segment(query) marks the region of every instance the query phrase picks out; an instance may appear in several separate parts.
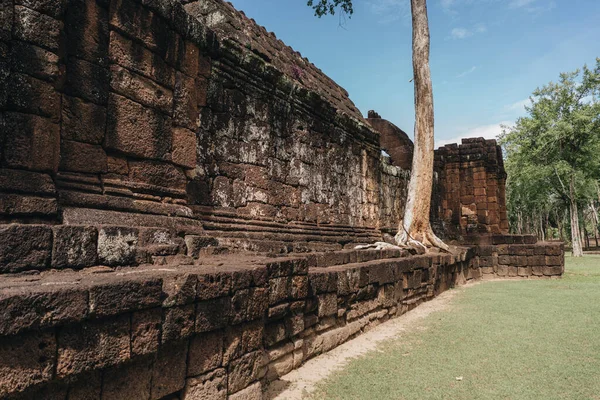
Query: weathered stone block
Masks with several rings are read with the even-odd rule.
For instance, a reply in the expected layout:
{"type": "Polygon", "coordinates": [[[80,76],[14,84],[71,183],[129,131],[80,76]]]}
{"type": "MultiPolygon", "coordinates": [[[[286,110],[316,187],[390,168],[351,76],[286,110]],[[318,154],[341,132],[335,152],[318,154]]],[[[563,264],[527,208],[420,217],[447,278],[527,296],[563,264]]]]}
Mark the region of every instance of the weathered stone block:
{"type": "Polygon", "coordinates": [[[279,278],[269,279],[269,305],[274,305],[283,301],[290,299],[292,294],[292,276],[284,276],[279,278]]]}
{"type": "Polygon", "coordinates": [[[162,112],[167,115],[171,115],[173,108],[173,93],[170,89],[166,88],[151,80],[128,70],[118,65],[111,65],[110,70],[111,75],[110,80],[110,86],[113,91],[129,99],[137,102],[145,106],[150,107],[162,112]]]}
{"type": "Polygon", "coordinates": [[[197,45],[190,41],[181,39],[179,43],[178,50],[177,65],[177,69],[182,72],[191,77],[195,77],[198,75],[199,67],[199,61],[200,51],[197,45]]]}
{"type": "Polygon", "coordinates": [[[13,72],[27,74],[39,79],[54,82],[60,79],[64,71],[63,66],[59,64],[59,59],[58,55],[32,44],[13,40],[10,55],[10,61],[13,72]]]}
{"type": "Polygon", "coordinates": [[[101,400],[102,388],[102,371],[94,371],[96,372],[86,373],[81,376],[75,382],[70,384],[68,394],[67,400],[101,400]]]}
{"type": "Polygon", "coordinates": [[[101,263],[108,265],[129,265],[135,263],[135,256],[138,239],[138,230],[134,228],[114,227],[104,227],[100,229],[98,239],[98,256],[101,263]]]}
{"type": "Polygon", "coordinates": [[[140,248],[147,254],[154,256],[163,256],[174,255],[180,253],[183,246],[183,239],[179,238],[175,230],[160,228],[140,228],[139,243],[140,248]]]}
{"type": "Polygon", "coordinates": [[[497,275],[500,276],[508,276],[508,266],[504,265],[498,265],[496,272],[497,275]]]}
{"type": "Polygon", "coordinates": [[[0,315],[5,316],[0,322],[0,335],[14,335],[25,330],[42,329],[65,323],[80,321],[88,314],[88,294],[86,290],[66,288],[62,286],[58,286],[50,290],[46,289],[37,291],[29,289],[20,290],[16,289],[12,291],[6,290],[0,295],[0,315]]]}
{"type": "Polygon", "coordinates": [[[122,363],[130,358],[130,326],[128,314],[112,319],[105,319],[67,327],[60,330],[58,338],[58,361],[56,373],[58,377],[64,377],[81,373],[85,371],[122,363]]]}
{"type": "Polygon", "coordinates": [[[181,73],[177,72],[176,75],[174,96],[173,120],[176,125],[184,127],[193,131],[197,130],[200,126],[196,85],[195,79],[181,73]]]}
{"type": "Polygon", "coordinates": [[[70,57],[67,62],[66,69],[66,80],[64,88],[65,93],[71,96],[79,97],[91,102],[101,105],[105,105],[108,99],[109,83],[109,69],[74,57],[70,57]]]}
{"type": "Polygon", "coordinates": [[[49,195],[54,195],[56,192],[54,183],[52,179],[48,174],[12,169],[2,168],[0,171],[0,190],[7,192],[16,192],[49,195]]]}
{"type": "Polygon", "coordinates": [[[96,174],[107,173],[107,156],[102,146],[66,140],[62,140],[61,145],[60,170],[96,174]]]}
{"type": "Polygon", "coordinates": [[[552,266],[560,266],[564,264],[564,253],[563,255],[555,256],[546,256],[545,259],[545,265],[552,266]]]}
{"type": "Polygon", "coordinates": [[[17,5],[21,5],[27,7],[31,9],[58,19],[62,16],[66,8],[66,0],[16,0],[13,2],[17,5]]]}
{"type": "Polygon", "coordinates": [[[24,6],[16,5],[14,9],[15,16],[14,21],[14,37],[20,40],[41,46],[55,52],[59,49],[60,37],[63,24],[58,20],[29,8],[24,6]]]}
{"type": "Polygon", "coordinates": [[[299,314],[290,316],[285,319],[286,335],[292,337],[300,333],[305,329],[304,322],[304,314],[299,314]]]}
{"type": "Polygon", "coordinates": [[[105,65],[107,60],[109,39],[108,18],[108,10],[103,6],[101,2],[94,0],[81,0],[79,1],[71,1],[66,9],[64,18],[65,24],[66,48],[68,55],[77,57],[101,65],[105,65]]]}
{"type": "Polygon", "coordinates": [[[262,400],[263,398],[261,382],[256,382],[258,383],[253,384],[246,388],[236,393],[229,396],[229,400],[262,400]]]}
{"type": "MultiPolygon", "coordinates": [[[[215,247],[219,246],[218,240],[212,237],[208,236],[190,235],[186,235],[185,240],[187,251],[187,255],[196,259],[200,257],[202,250],[208,247],[215,247]]],[[[206,279],[203,279],[203,284],[208,283],[206,279]]]]}
{"type": "Polygon", "coordinates": [[[546,267],[540,266],[533,266],[532,269],[532,275],[536,276],[540,276],[544,275],[544,268],[546,267]]]}
{"type": "Polygon", "coordinates": [[[231,360],[238,358],[244,354],[257,350],[262,347],[264,326],[262,321],[258,321],[247,324],[244,324],[228,328],[225,333],[224,340],[223,365],[228,365],[231,360]]]}
{"type": "Polygon", "coordinates": [[[542,255],[536,255],[532,256],[528,256],[527,259],[527,264],[530,266],[538,266],[545,265],[546,261],[544,256],[542,255]]]}
{"type": "Polygon", "coordinates": [[[52,238],[52,232],[50,228],[46,226],[24,225],[9,225],[0,227],[0,272],[16,272],[24,270],[28,270],[43,269],[49,266],[51,254],[52,238]]]}
{"type": "Polygon", "coordinates": [[[188,376],[197,376],[203,374],[208,371],[218,368],[222,365],[223,357],[223,331],[217,331],[195,336],[191,339],[190,344],[188,370],[188,376]]]}
{"type": "Polygon", "coordinates": [[[269,347],[282,341],[287,337],[286,328],[284,322],[276,321],[265,326],[264,335],[265,346],[269,347]]]}
{"type": "Polygon", "coordinates": [[[109,12],[109,21],[111,26],[144,44],[150,49],[158,53],[162,57],[174,64],[177,53],[177,37],[174,31],[170,27],[165,19],[140,4],[141,3],[120,0],[116,0],[111,6],[109,12]]]}
{"type": "Polygon", "coordinates": [[[300,276],[295,276],[292,278],[291,289],[291,297],[294,299],[305,299],[308,295],[308,287],[309,281],[307,275],[302,275],[300,276]]]}
{"type": "Polygon", "coordinates": [[[183,171],[179,168],[172,165],[173,164],[157,161],[135,161],[131,160],[129,164],[130,179],[139,182],[165,188],[184,190],[187,180],[183,171]]]}
{"type": "Polygon", "coordinates": [[[106,145],[107,149],[119,151],[125,154],[150,159],[166,159],[170,156],[171,146],[171,122],[170,118],[158,112],[120,96],[111,94],[108,105],[108,116],[106,138],[106,145]]]}
{"type": "Polygon", "coordinates": [[[53,172],[57,171],[59,162],[60,140],[59,125],[53,123],[48,119],[37,116],[17,113],[6,113],[4,120],[0,125],[7,133],[3,151],[5,164],[10,167],[23,168],[39,171],[46,171],[53,172]]]}
{"type": "Polygon", "coordinates": [[[169,308],[164,311],[164,321],[162,329],[162,342],[164,343],[175,340],[187,338],[193,334],[195,325],[195,304],[190,304],[185,306],[180,306],[169,308]]]}
{"type": "Polygon", "coordinates": [[[133,71],[141,74],[169,88],[174,88],[175,84],[175,70],[171,67],[157,54],[147,49],[141,45],[128,39],[115,31],[110,31],[110,43],[109,54],[111,61],[133,71]]]}
{"type": "Polygon", "coordinates": [[[163,292],[167,296],[163,302],[163,307],[172,307],[178,305],[192,304],[196,298],[198,279],[196,275],[192,274],[184,274],[173,277],[165,277],[163,280],[163,292]]]}
{"type": "Polygon", "coordinates": [[[149,354],[153,354],[157,352],[159,346],[160,340],[162,316],[161,308],[133,312],[131,319],[131,348],[132,356],[135,356],[149,354]]]}
{"type": "Polygon", "coordinates": [[[553,244],[551,245],[547,245],[546,248],[546,255],[550,256],[552,255],[556,256],[561,255],[563,255],[564,251],[564,244],[553,244]]]}
{"type": "Polygon", "coordinates": [[[127,175],[129,172],[128,160],[124,157],[114,156],[107,156],[107,169],[108,173],[112,173],[120,175],[127,175]]]}
{"type": "Polygon", "coordinates": [[[231,305],[231,323],[236,324],[260,318],[264,316],[268,308],[268,292],[266,288],[250,288],[236,291],[232,298],[231,305]]]}
{"type": "Polygon", "coordinates": [[[263,377],[265,374],[266,355],[261,351],[254,351],[256,352],[249,353],[231,362],[228,368],[228,393],[231,394],[239,391],[247,387],[251,383],[263,377]]]}
{"type": "Polygon", "coordinates": [[[135,360],[132,364],[128,364],[120,367],[109,369],[105,372],[102,387],[102,397],[117,400],[125,400],[137,398],[150,398],[150,394],[152,377],[152,360],[149,356],[135,360]]]}
{"type": "Polygon", "coordinates": [[[0,342],[0,397],[7,397],[12,393],[17,393],[36,384],[48,381],[52,378],[54,368],[56,364],[56,342],[54,332],[34,332],[24,335],[13,337],[3,338],[0,342]]]}
{"type": "Polygon", "coordinates": [[[526,267],[518,267],[518,273],[517,271],[518,276],[520,276],[527,277],[532,275],[532,267],[530,266],[526,267]]]}
{"type": "Polygon", "coordinates": [[[207,332],[225,327],[229,320],[231,312],[231,298],[227,297],[222,297],[216,299],[204,301],[197,304],[196,309],[196,320],[195,329],[197,333],[207,332]]]}
{"type": "Polygon", "coordinates": [[[309,293],[312,295],[329,292],[334,292],[337,290],[337,286],[336,273],[334,272],[312,272],[308,275],[309,277],[309,293]]]}
{"type": "Polygon", "coordinates": [[[94,227],[74,226],[62,225],[64,226],[58,226],[53,229],[53,240],[52,263],[52,268],[81,268],[95,265],[97,260],[97,232],[94,227]]]}
{"type": "Polygon", "coordinates": [[[106,107],[97,105],[79,98],[63,95],[62,100],[62,108],[61,137],[64,139],[93,144],[102,144],[106,128],[106,107]]]}
{"type": "Polygon", "coordinates": [[[559,266],[545,266],[543,270],[543,274],[546,276],[558,276],[562,275],[564,271],[563,267],[559,266]]]}
{"type": "Polygon", "coordinates": [[[60,114],[60,94],[55,89],[51,83],[23,74],[12,73],[8,85],[7,109],[25,113],[37,115],[50,118],[52,122],[58,122],[60,114]]]}
{"type": "Polygon", "coordinates": [[[217,400],[227,400],[227,374],[225,369],[218,369],[216,370],[196,378],[191,378],[187,380],[185,388],[182,395],[182,400],[212,399],[217,400]]]}
{"type": "Polygon", "coordinates": [[[186,368],[186,364],[188,349],[188,341],[178,342],[161,346],[154,362],[152,378],[151,398],[155,399],[159,399],[169,394],[179,391],[185,386],[186,368]]]}
{"type": "Polygon", "coordinates": [[[196,154],[197,152],[197,147],[196,134],[192,131],[181,127],[173,128],[172,137],[173,142],[172,145],[172,161],[176,164],[186,168],[195,168],[197,160],[196,154]]]}
{"type": "Polygon", "coordinates": [[[89,292],[90,313],[96,316],[103,316],[114,315],[130,311],[160,306],[163,300],[162,293],[162,279],[149,277],[132,279],[124,279],[123,277],[111,276],[107,278],[99,279],[89,292]]]}
{"type": "Polygon", "coordinates": [[[324,317],[333,315],[337,313],[338,307],[337,301],[337,297],[336,293],[330,293],[318,296],[318,317],[324,317]]]}

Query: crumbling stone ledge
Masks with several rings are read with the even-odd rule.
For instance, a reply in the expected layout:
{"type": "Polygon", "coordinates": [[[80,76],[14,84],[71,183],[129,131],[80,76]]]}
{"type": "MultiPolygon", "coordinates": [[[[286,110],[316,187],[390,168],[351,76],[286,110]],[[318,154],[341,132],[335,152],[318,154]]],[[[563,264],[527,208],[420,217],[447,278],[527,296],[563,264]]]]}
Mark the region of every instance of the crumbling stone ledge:
{"type": "Polygon", "coordinates": [[[345,251],[309,254],[299,257],[272,258],[261,255],[211,255],[191,263],[149,264],[132,267],[98,266],[77,271],[72,269],[5,275],[0,284],[0,398],[34,398],[91,399],[136,398],[145,399],[260,398],[263,386],[299,366],[308,359],[331,349],[380,323],[403,313],[449,288],[488,273],[502,275],[505,267],[523,277],[524,270],[532,275],[561,275],[563,266],[562,244],[535,244],[491,245],[455,248],[453,253],[410,256],[401,251],[345,251]],[[554,266],[519,265],[540,259],[561,264],[554,266]],[[504,262],[504,251],[515,252],[504,262]]]}

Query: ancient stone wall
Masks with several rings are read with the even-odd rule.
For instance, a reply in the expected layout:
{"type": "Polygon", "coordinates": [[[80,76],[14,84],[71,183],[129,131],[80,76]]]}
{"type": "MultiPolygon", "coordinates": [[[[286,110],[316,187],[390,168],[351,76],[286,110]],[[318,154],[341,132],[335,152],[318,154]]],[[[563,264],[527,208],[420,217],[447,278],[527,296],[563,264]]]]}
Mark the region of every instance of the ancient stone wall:
{"type": "Polygon", "coordinates": [[[1,39],[6,62],[2,63],[2,147],[0,175],[0,212],[5,222],[47,222],[75,225],[121,225],[121,212],[127,212],[131,226],[186,226],[208,231],[228,246],[255,251],[298,251],[310,249],[340,249],[347,243],[377,239],[379,227],[392,225],[403,199],[381,197],[401,193],[406,181],[400,171],[382,165],[378,133],[367,124],[343,90],[300,55],[222,1],[61,0],[49,5],[46,1],[4,2],[2,12],[8,23],[1,39]],[[267,223],[276,233],[264,231],[267,223]],[[177,217],[166,222],[161,216],[177,217]]]}
{"type": "Polygon", "coordinates": [[[383,118],[373,110],[368,112],[368,123],[376,130],[380,133],[380,147],[390,156],[392,164],[405,170],[412,170],[412,165],[414,144],[405,132],[390,122],[383,118]]]}
{"type": "Polygon", "coordinates": [[[432,219],[436,221],[444,236],[465,239],[472,235],[499,234],[508,232],[508,221],[506,211],[506,196],[505,191],[506,173],[504,169],[501,147],[497,145],[496,140],[486,140],[481,137],[471,139],[463,139],[461,145],[453,144],[447,145],[436,150],[435,157],[436,189],[433,196],[432,219]]]}
{"type": "Polygon", "coordinates": [[[160,399],[170,395],[169,399],[242,398],[260,399],[261,386],[296,367],[309,358],[326,351],[380,322],[402,313],[459,281],[478,275],[469,253],[462,252],[458,256],[397,258],[401,253],[373,251],[363,252],[348,251],[339,253],[326,253],[298,259],[214,259],[213,264],[181,266],[177,269],[152,267],[134,270],[106,271],[99,270],[86,274],[66,272],[32,278],[14,277],[0,282],[0,398],[121,399],[160,399]]]}

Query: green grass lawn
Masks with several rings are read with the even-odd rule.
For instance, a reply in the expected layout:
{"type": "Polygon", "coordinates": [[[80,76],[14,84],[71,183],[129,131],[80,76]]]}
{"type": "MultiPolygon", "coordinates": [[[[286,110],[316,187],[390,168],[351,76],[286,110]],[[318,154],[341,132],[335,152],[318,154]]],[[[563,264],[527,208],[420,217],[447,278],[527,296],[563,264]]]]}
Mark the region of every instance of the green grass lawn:
{"type": "Polygon", "coordinates": [[[343,370],[324,381],[313,395],[315,399],[567,399],[600,399],[600,255],[590,255],[580,259],[567,258],[566,272],[562,279],[552,280],[491,281],[460,290],[459,294],[453,298],[450,308],[430,315],[420,325],[398,339],[384,344],[376,351],[353,361],[343,370]]]}

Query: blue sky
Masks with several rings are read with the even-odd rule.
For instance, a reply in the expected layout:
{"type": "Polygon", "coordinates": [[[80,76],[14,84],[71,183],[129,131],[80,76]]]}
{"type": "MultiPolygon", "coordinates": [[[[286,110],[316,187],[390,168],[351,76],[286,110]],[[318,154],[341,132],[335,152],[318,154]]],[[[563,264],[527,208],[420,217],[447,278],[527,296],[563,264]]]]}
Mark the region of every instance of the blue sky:
{"type": "MultiPolygon", "coordinates": [[[[600,0],[428,0],[432,44],[431,63],[436,119],[436,145],[456,141],[462,137],[478,136],[493,137],[500,132],[499,124],[511,124],[520,116],[525,114],[524,105],[534,89],[556,79],[560,73],[595,63],[595,58],[600,56],[600,0]]],[[[352,100],[364,114],[372,108],[412,136],[414,120],[411,49],[410,0],[355,0],[355,14],[344,22],[337,16],[316,19],[304,0],[232,0],[233,4],[307,58],[348,91],[352,100]]]]}

